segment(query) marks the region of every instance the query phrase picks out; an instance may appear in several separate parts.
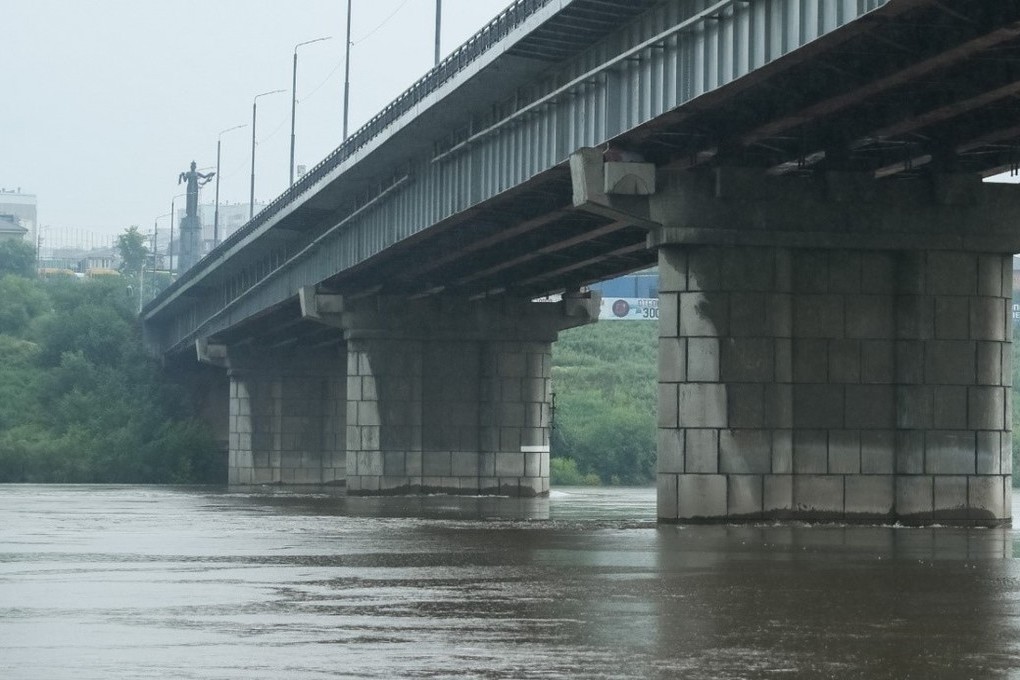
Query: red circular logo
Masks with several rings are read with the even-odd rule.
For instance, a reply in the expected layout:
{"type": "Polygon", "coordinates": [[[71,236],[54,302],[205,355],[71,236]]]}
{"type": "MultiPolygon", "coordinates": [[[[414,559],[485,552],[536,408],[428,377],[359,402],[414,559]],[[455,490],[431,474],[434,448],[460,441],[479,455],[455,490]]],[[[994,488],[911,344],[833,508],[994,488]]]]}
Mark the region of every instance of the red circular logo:
{"type": "Polygon", "coordinates": [[[618,299],[612,304],[612,312],[616,317],[623,318],[629,314],[630,306],[626,300],[618,299]]]}

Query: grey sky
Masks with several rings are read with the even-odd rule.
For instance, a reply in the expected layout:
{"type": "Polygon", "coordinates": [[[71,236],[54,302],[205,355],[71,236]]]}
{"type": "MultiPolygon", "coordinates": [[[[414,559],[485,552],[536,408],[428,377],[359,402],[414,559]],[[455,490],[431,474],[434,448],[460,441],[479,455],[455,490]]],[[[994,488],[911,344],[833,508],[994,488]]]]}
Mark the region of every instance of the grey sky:
{"type": "MultiPolygon", "coordinates": [[[[63,229],[85,229],[112,236],[133,223],[150,231],[155,217],[168,212],[171,198],[180,191],[176,177],[194,159],[200,168],[214,166],[217,135],[223,129],[250,122],[253,95],[279,88],[287,92],[258,99],[256,199],[269,200],[285,189],[288,180],[291,70],[294,44],[329,34],[334,39],[299,48],[297,162],[311,167],[341,142],[345,0],[2,0],[0,21],[6,28],[0,51],[0,186],[38,195],[39,221],[57,234],[63,229]]],[[[351,64],[351,131],[355,129],[429,69],[433,58],[434,0],[354,0],[351,64]]],[[[443,0],[443,55],[449,53],[509,4],[509,0],[443,0]]],[[[251,127],[224,134],[220,195],[223,202],[247,202],[249,190],[251,127]]],[[[212,201],[212,187],[203,190],[202,202],[212,201]]]]}

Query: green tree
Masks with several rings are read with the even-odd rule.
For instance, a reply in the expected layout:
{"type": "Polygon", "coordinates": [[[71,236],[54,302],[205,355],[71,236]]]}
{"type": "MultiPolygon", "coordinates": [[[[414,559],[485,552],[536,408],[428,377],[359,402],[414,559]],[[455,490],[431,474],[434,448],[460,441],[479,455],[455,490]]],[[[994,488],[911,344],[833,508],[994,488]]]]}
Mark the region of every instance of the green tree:
{"type": "Polygon", "coordinates": [[[6,318],[8,332],[0,332],[0,482],[105,482],[148,483],[221,481],[226,470],[205,425],[197,419],[185,391],[175,384],[144,351],[133,306],[118,281],[32,280],[10,277],[0,278],[0,317],[6,318]],[[6,296],[20,302],[3,313],[6,296]]]}
{"type": "Polygon", "coordinates": [[[32,244],[20,239],[0,239],[0,275],[9,274],[30,278],[35,275],[36,252],[32,244]]]}
{"type": "Polygon", "coordinates": [[[34,281],[12,274],[0,275],[0,332],[14,335],[19,333],[26,328],[30,320],[40,315],[49,308],[50,301],[48,297],[34,281]]]}
{"type": "Polygon", "coordinates": [[[137,226],[132,226],[117,237],[117,245],[121,259],[120,272],[129,274],[138,275],[144,266],[149,250],[145,244],[145,236],[139,231],[137,226]]]}

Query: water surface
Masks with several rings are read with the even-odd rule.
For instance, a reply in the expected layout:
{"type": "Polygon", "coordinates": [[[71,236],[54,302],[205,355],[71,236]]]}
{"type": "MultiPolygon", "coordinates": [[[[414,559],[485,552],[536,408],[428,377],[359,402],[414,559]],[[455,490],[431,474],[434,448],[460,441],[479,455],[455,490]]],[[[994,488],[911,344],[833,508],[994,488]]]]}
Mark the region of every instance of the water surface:
{"type": "Polygon", "coordinates": [[[1020,678],[1020,561],[1016,560],[1018,533],[1008,529],[919,528],[797,525],[656,526],[653,489],[568,489],[539,500],[443,497],[374,499],[272,492],[250,494],[196,487],[0,486],[0,679],[199,678],[203,679],[376,678],[1020,678]]]}

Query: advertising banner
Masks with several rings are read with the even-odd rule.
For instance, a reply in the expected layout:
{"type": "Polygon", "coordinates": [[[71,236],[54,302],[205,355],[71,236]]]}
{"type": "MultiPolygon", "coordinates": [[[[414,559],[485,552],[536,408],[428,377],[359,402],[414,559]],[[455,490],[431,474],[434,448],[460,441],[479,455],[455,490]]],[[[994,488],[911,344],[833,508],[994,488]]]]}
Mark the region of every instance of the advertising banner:
{"type": "Polygon", "coordinates": [[[658,320],[658,298],[626,298],[604,297],[601,302],[600,320],[658,320]]]}

